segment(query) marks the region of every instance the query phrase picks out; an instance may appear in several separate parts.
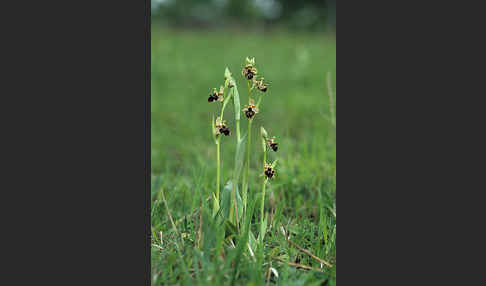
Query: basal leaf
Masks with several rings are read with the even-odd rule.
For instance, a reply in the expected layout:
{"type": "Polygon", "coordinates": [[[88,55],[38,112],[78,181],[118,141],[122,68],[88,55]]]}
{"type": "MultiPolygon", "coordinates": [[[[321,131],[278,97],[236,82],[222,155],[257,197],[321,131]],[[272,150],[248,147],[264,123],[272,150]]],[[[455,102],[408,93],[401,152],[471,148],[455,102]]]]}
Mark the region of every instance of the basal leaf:
{"type": "Polygon", "coordinates": [[[262,225],[261,224],[260,229],[259,240],[262,241],[263,241],[264,238],[266,233],[267,223],[268,214],[265,214],[265,218],[262,225]]]}
{"type": "Polygon", "coordinates": [[[246,135],[242,137],[242,138],[237,144],[236,148],[235,157],[234,175],[233,178],[235,183],[238,184],[242,169],[244,164],[245,158],[245,154],[246,150],[245,145],[246,139],[246,135]]]}
{"type": "MultiPolygon", "coordinates": [[[[230,219],[230,215],[234,210],[233,199],[233,183],[230,179],[226,184],[222,192],[221,199],[221,215],[222,215],[224,219],[232,221],[232,219],[230,219]]],[[[237,209],[239,221],[241,220],[243,213],[243,202],[238,190],[238,186],[236,184],[235,188],[236,193],[237,209]]]]}

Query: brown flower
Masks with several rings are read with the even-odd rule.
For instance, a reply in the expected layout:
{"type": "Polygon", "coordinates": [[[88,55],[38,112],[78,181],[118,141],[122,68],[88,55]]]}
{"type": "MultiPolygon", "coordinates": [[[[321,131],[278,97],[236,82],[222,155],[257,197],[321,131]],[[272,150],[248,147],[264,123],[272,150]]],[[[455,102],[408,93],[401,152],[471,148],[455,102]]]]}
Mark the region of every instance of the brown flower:
{"type": "Polygon", "coordinates": [[[243,111],[248,119],[252,119],[258,112],[259,110],[257,106],[255,105],[253,100],[250,100],[250,104],[244,106],[246,107],[243,110],[243,111]]]}
{"type": "Polygon", "coordinates": [[[231,133],[228,127],[226,126],[225,121],[221,121],[218,116],[216,123],[214,133],[215,135],[224,134],[225,136],[229,136],[231,133]]]}
{"type": "Polygon", "coordinates": [[[265,175],[268,179],[272,179],[273,178],[275,174],[275,170],[273,169],[271,164],[269,164],[265,163],[264,171],[263,175],[265,175]]]}
{"type": "Polygon", "coordinates": [[[243,69],[242,71],[242,75],[249,80],[253,79],[253,77],[257,74],[257,70],[254,66],[250,65],[246,65],[243,69]]]}
{"type": "Polygon", "coordinates": [[[262,76],[260,80],[258,80],[254,79],[254,84],[260,91],[265,92],[267,91],[268,86],[269,85],[263,82],[264,78],[262,76]]]}
{"type": "Polygon", "coordinates": [[[218,92],[216,88],[213,88],[213,92],[209,95],[208,102],[218,101],[222,102],[223,100],[224,88],[225,87],[221,86],[219,92],[218,92]]]}
{"type": "Polygon", "coordinates": [[[273,137],[269,139],[268,138],[267,143],[271,149],[275,152],[277,152],[278,148],[278,144],[280,143],[274,141],[275,139],[275,137],[273,137]]]}
{"type": "Polygon", "coordinates": [[[242,75],[249,80],[252,80],[257,73],[257,69],[255,67],[255,58],[250,59],[250,58],[247,57],[245,60],[245,66],[242,71],[242,75]]]}

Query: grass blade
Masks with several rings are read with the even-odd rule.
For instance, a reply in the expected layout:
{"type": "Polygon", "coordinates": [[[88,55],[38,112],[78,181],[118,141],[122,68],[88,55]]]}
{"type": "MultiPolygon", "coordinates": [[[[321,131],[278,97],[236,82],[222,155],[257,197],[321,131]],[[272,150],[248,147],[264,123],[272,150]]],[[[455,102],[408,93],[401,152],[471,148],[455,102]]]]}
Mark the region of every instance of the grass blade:
{"type": "Polygon", "coordinates": [[[236,280],[236,276],[239,264],[241,260],[242,254],[245,249],[249,239],[249,234],[251,222],[251,220],[256,203],[258,199],[256,198],[254,199],[253,199],[248,209],[248,212],[245,221],[243,234],[240,236],[238,241],[234,259],[228,259],[228,260],[230,266],[233,262],[234,263],[232,280],[231,285],[234,285],[236,280]]]}

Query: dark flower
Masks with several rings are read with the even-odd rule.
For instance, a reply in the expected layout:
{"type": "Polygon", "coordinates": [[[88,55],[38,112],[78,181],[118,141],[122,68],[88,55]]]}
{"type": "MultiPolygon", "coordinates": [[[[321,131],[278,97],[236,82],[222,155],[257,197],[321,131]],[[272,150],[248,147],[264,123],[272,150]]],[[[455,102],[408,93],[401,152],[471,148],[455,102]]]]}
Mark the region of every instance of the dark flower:
{"type": "Polygon", "coordinates": [[[270,148],[275,152],[277,152],[278,148],[278,144],[280,143],[274,141],[275,139],[275,137],[273,137],[269,139],[268,138],[267,142],[270,148]]]}
{"type": "Polygon", "coordinates": [[[254,67],[250,65],[248,65],[244,67],[242,71],[242,75],[249,80],[253,79],[254,77],[257,73],[257,69],[254,67]]]}
{"type": "Polygon", "coordinates": [[[216,123],[214,133],[215,135],[224,134],[225,136],[229,136],[231,133],[228,127],[226,126],[225,121],[221,121],[218,116],[216,123]]]}
{"type": "Polygon", "coordinates": [[[218,92],[216,88],[213,88],[213,92],[209,95],[208,102],[218,101],[222,102],[223,100],[224,89],[223,86],[221,86],[219,92],[218,92]]]}
{"type": "Polygon", "coordinates": [[[218,99],[218,98],[217,94],[212,93],[212,94],[209,95],[208,102],[210,102],[217,101],[218,99]]]}
{"type": "Polygon", "coordinates": [[[259,80],[254,79],[256,80],[254,80],[254,84],[260,91],[265,92],[267,91],[268,85],[269,84],[263,83],[264,78],[263,77],[259,80]]]}
{"type": "Polygon", "coordinates": [[[275,174],[275,170],[272,168],[271,164],[269,164],[265,163],[264,174],[268,179],[272,179],[273,178],[275,174]]]}
{"type": "Polygon", "coordinates": [[[258,107],[255,105],[253,100],[250,100],[250,104],[244,106],[246,107],[243,110],[243,111],[248,119],[252,119],[259,111],[258,107]]]}
{"type": "Polygon", "coordinates": [[[225,135],[225,136],[229,136],[230,135],[230,131],[228,127],[224,125],[220,127],[219,132],[225,135]]]}
{"type": "Polygon", "coordinates": [[[257,70],[255,67],[255,60],[254,58],[250,59],[247,56],[246,60],[246,64],[242,71],[242,75],[249,80],[253,79],[256,74],[257,74],[257,70]]]}

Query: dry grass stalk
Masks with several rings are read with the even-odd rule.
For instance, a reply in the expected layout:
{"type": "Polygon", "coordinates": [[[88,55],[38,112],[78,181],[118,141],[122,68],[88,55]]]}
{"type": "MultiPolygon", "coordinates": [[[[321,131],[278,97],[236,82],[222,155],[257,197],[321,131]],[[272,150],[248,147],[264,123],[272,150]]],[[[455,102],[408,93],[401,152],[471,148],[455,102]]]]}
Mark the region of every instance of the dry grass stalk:
{"type": "Polygon", "coordinates": [[[277,258],[272,258],[275,260],[282,263],[286,263],[291,266],[308,270],[316,271],[319,272],[323,273],[325,272],[319,269],[316,269],[306,265],[290,262],[286,262],[282,260],[277,258]]]}

